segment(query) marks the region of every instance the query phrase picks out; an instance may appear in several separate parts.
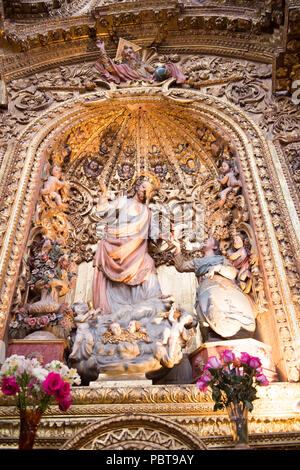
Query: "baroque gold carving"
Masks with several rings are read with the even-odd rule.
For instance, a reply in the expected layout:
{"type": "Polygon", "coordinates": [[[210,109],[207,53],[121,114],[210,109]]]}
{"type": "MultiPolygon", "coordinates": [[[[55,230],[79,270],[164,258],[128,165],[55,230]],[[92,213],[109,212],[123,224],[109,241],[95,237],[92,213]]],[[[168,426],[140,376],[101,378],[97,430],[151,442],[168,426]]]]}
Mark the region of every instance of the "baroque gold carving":
{"type": "MultiPolygon", "coordinates": [[[[36,443],[36,448],[46,448],[59,449],[77,434],[82,437],[91,437],[90,433],[86,431],[89,426],[96,431],[96,436],[100,434],[104,441],[111,430],[114,436],[116,428],[104,428],[101,423],[113,421],[121,415],[147,415],[145,422],[152,418],[163,418],[172,423],[170,435],[174,437],[172,430],[177,426],[180,431],[184,430],[193,435],[194,439],[200,440],[208,449],[229,448],[232,444],[231,432],[228,418],[226,412],[213,412],[213,402],[208,394],[202,394],[195,385],[184,386],[121,387],[117,388],[103,387],[76,387],[72,391],[73,403],[67,415],[58,410],[58,406],[52,406],[43,417],[38,433],[36,443]]],[[[264,448],[271,449],[296,446],[299,439],[300,424],[297,404],[299,400],[299,388],[297,384],[287,384],[277,383],[258,391],[260,399],[255,402],[254,410],[249,416],[250,446],[255,449],[264,448]]],[[[19,424],[13,398],[0,395],[0,413],[2,425],[0,435],[0,446],[4,448],[17,448],[19,424]]],[[[124,436],[119,426],[116,436],[124,436]]]]}
{"type": "MultiPolygon", "coordinates": [[[[180,90],[181,96],[189,99],[193,98],[194,104],[188,106],[197,112],[201,108],[204,113],[209,112],[212,120],[218,126],[216,114],[211,113],[212,106],[219,107],[219,117],[224,110],[221,120],[223,127],[226,121],[226,113],[228,113],[240,122],[241,127],[252,136],[252,142],[255,153],[263,164],[264,158],[267,158],[268,165],[260,166],[261,176],[257,173],[257,168],[253,159],[250,168],[248,162],[239,149],[242,174],[248,189],[248,196],[255,221],[258,239],[260,240],[260,249],[266,268],[266,273],[273,287],[269,291],[274,303],[277,319],[292,315],[288,323],[287,328],[289,333],[293,338],[297,338],[297,333],[296,326],[292,318],[296,316],[294,313],[289,314],[282,312],[281,299],[281,293],[278,292],[278,284],[274,284],[277,276],[273,271],[272,257],[269,253],[270,242],[265,241],[266,233],[263,223],[268,220],[267,216],[262,219],[260,215],[260,210],[263,210],[267,214],[267,208],[260,181],[265,185],[270,185],[270,181],[265,176],[269,170],[269,166],[272,160],[266,145],[262,145],[263,139],[262,135],[258,128],[253,123],[246,114],[242,114],[238,109],[222,102],[213,97],[206,96],[202,99],[200,108],[196,98],[198,92],[186,90],[180,90]],[[257,206],[256,200],[258,187],[259,189],[260,206],[257,206]],[[254,185],[250,186],[253,173],[255,176],[254,185]]],[[[94,113],[96,113],[99,105],[93,104],[97,99],[105,99],[111,93],[103,90],[87,95],[86,104],[83,109],[85,113],[91,116],[91,112],[94,106],[94,113]]],[[[120,101],[128,99],[134,102],[146,89],[146,87],[136,87],[129,90],[124,89],[120,90],[120,101]]],[[[282,340],[286,346],[288,353],[289,359],[294,365],[290,364],[294,371],[292,376],[295,377],[297,367],[293,357],[296,351],[292,341],[288,346],[286,336],[283,330],[279,330],[279,335],[282,331],[282,340]]],[[[68,107],[70,108],[68,121],[74,114],[72,99],[69,104],[67,102],[59,108],[59,112],[63,112],[68,107]]],[[[280,269],[280,278],[285,280],[284,267],[281,261],[277,254],[276,263],[276,270],[280,269]]],[[[270,225],[267,231],[272,238],[273,242],[271,243],[272,253],[276,253],[275,243],[276,237],[273,231],[272,225],[270,225]]],[[[161,92],[157,89],[153,88],[150,90],[151,94],[146,100],[159,98],[161,92]]],[[[233,121],[228,121],[231,123],[226,125],[230,134],[235,127],[233,121]]],[[[245,145],[247,152],[251,150],[244,137],[239,145],[245,145]]],[[[168,98],[176,97],[176,89],[168,94],[168,98]]],[[[276,211],[273,216],[280,220],[281,212],[276,211]]],[[[2,309],[5,310],[9,297],[8,295],[7,301],[2,304],[2,309]]],[[[172,165],[179,166],[175,158],[172,165]]],[[[119,92],[115,91],[113,93],[116,98],[119,92]]],[[[54,116],[53,112],[55,108],[50,112],[50,116],[54,116]]],[[[34,131],[34,123],[30,128],[34,131]]],[[[104,176],[110,174],[104,171],[104,176]]],[[[274,203],[276,204],[276,197],[274,197],[274,203]]],[[[46,122],[42,118],[41,123],[46,122]]],[[[291,306],[294,304],[289,300],[291,306]]],[[[206,119],[203,114],[202,119],[206,119]]],[[[109,164],[113,163],[112,159],[109,164]]],[[[9,242],[6,247],[10,246],[9,242]]]]}
{"type": "Polygon", "coordinates": [[[61,450],[80,449],[98,450],[102,449],[111,450],[177,450],[181,449],[198,450],[205,450],[206,447],[199,438],[185,429],[165,419],[147,415],[124,415],[110,418],[93,423],[80,432],[72,439],[65,443],[61,450]]]}
{"type": "MultiPolygon", "coordinates": [[[[253,237],[246,240],[255,240],[264,274],[264,285],[275,326],[274,337],[278,337],[278,353],[281,359],[284,380],[297,381],[299,376],[299,263],[299,236],[297,222],[300,213],[298,171],[295,155],[298,150],[299,126],[298,107],[287,97],[271,96],[271,65],[273,61],[273,89],[289,89],[291,80],[297,80],[297,42],[281,33],[288,30],[288,23],[279,31],[281,6],[277,3],[260,4],[261,14],[258,18],[249,2],[245,14],[245,0],[208,2],[204,6],[197,0],[182,3],[182,12],[174,15],[169,3],[169,17],[166,22],[159,11],[148,24],[142,17],[146,12],[141,2],[135,2],[137,15],[128,14],[128,2],[112,2],[106,18],[95,20],[90,14],[91,8],[109,3],[91,0],[73,0],[45,21],[30,20],[27,24],[4,22],[0,40],[5,50],[3,69],[9,98],[8,109],[0,110],[0,161],[2,165],[0,173],[0,238],[2,245],[0,270],[1,288],[1,334],[3,338],[15,284],[23,285],[26,258],[21,262],[29,220],[34,213],[45,161],[55,156],[46,150],[69,128],[77,128],[76,117],[86,119],[103,111],[99,99],[106,105],[109,100],[129,101],[138,106],[141,96],[147,95],[148,101],[161,102],[181,99],[198,113],[199,120],[227,130],[231,141],[236,141],[239,158],[239,174],[246,188],[246,201],[240,200],[239,214],[248,208],[254,230],[253,237]],[[125,25],[129,38],[143,38],[139,45],[154,43],[161,55],[179,54],[179,67],[185,66],[189,90],[170,87],[167,94],[141,87],[127,91],[117,90],[113,92],[96,80],[93,65],[98,55],[94,45],[96,33],[106,42],[109,55],[113,58],[119,33],[125,25]],[[288,50],[278,55],[276,51],[286,41],[288,50]],[[113,23],[114,8],[122,12],[113,23]],[[217,59],[207,54],[220,55],[217,59]]],[[[129,400],[139,400],[140,390],[104,391],[99,400],[99,392],[82,388],[75,391],[75,404],[70,416],[62,416],[54,406],[42,422],[37,444],[39,448],[59,448],[64,441],[100,417],[127,412],[173,415],[172,421],[198,434],[209,448],[230,448],[229,425],[225,416],[211,414],[210,401],[183,387],[171,392],[154,388],[150,400],[146,392],[142,392],[144,403],[137,405],[129,400]],[[161,402],[155,403],[155,394],[161,402]]],[[[117,189],[126,188],[135,172],[131,154],[132,147],[127,149],[110,146],[107,154],[86,149],[71,162],[68,145],[55,154],[66,161],[73,177],[68,216],[78,231],[72,238],[78,258],[92,260],[93,253],[86,241],[96,241],[93,222],[79,226],[76,207],[82,215],[84,206],[90,214],[96,195],[98,176],[103,175],[109,185],[117,189]],[[109,164],[104,167],[109,154],[109,164]]],[[[294,399],[295,394],[285,390],[278,399],[272,387],[264,403],[257,401],[258,413],[250,417],[250,441],[252,446],[281,448],[285,445],[296,446],[299,441],[299,421],[291,406],[280,408],[286,397],[298,409],[294,399]],[[282,414],[274,416],[275,401],[282,414]]],[[[218,160],[220,147],[218,142],[205,141],[205,134],[198,130],[204,145],[195,152],[176,145],[172,149],[173,158],[166,163],[166,149],[152,147],[147,158],[138,158],[139,165],[146,164],[161,177],[163,191],[173,184],[177,175],[183,192],[196,185],[201,162],[206,162],[206,169],[213,161],[206,158],[209,150],[218,160]]],[[[0,411],[2,419],[1,443],[5,448],[17,446],[18,422],[14,408],[3,402],[0,411]]],[[[202,193],[209,205],[214,196],[218,196],[221,187],[209,183],[202,193]]],[[[212,166],[212,173],[207,179],[216,180],[219,166],[212,166]]],[[[22,300],[21,294],[15,291],[14,305],[22,300]]],[[[291,34],[295,33],[298,22],[292,22],[291,34]]],[[[297,0],[288,5],[296,11],[297,0]]],[[[171,261],[166,253],[162,262],[171,261]]],[[[169,201],[166,191],[162,200],[169,201]]]]}

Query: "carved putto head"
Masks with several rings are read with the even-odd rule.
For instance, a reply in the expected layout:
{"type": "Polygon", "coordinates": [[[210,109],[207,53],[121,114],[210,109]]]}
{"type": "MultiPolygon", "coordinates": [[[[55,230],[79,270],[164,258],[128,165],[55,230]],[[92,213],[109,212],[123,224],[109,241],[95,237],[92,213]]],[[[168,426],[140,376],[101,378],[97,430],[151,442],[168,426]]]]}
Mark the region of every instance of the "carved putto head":
{"type": "Polygon", "coordinates": [[[118,173],[119,177],[123,180],[127,180],[132,178],[135,172],[135,169],[132,160],[127,159],[122,161],[121,161],[117,168],[118,173]]]}
{"type": "Polygon", "coordinates": [[[94,178],[98,177],[101,173],[103,169],[103,168],[96,159],[92,158],[93,159],[86,159],[84,162],[84,166],[83,164],[85,175],[89,178],[94,178]]]}

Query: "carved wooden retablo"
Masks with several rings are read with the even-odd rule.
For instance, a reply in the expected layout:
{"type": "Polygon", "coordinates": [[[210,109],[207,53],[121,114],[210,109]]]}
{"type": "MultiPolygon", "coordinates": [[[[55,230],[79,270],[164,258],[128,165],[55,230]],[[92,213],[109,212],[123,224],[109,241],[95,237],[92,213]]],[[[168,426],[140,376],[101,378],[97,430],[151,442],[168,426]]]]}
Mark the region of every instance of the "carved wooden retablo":
{"type": "MultiPolygon", "coordinates": [[[[0,202],[0,363],[15,340],[25,342],[27,354],[32,332],[63,340],[65,361],[79,370],[83,386],[73,392],[78,402],[69,421],[60,414],[58,421],[65,431],[64,443],[50,430],[57,417],[55,409],[47,417],[39,446],[53,448],[122,448],[208,448],[229,447],[223,414],[214,415],[193,384],[193,361],[185,363],[204,343],[248,340],[260,342],[269,353],[276,380],[261,397],[250,426],[255,446],[293,446],[298,439],[300,339],[299,223],[300,81],[300,0],[284,1],[181,0],[163,1],[66,0],[3,0],[0,10],[0,202]],[[132,386],[126,393],[124,384],[103,399],[110,387],[88,386],[104,373],[114,381],[125,375],[147,374],[153,385],[145,388],[132,386]],[[278,404],[285,392],[293,406],[277,412],[268,397],[273,396],[278,404]],[[129,412],[136,414],[131,420],[110,416],[129,412]],[[115,428],[107,434],[105,420],[115,428]],[[160,387],[157,400],[151,387],[160,387]]],[[[5,423],[0,439],[0,447],[15,447],[16,418],[10,404],[0,403],[5,423]]]]}

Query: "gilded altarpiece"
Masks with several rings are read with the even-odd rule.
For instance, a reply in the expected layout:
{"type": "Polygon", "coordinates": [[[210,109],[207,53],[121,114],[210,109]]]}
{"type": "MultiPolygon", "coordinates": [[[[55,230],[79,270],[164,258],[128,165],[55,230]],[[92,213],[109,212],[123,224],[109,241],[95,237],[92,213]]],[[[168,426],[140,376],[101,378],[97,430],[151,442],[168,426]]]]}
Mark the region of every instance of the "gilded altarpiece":
{"type": "MultiPolygon", "coordinates": [[[[0,130],[1,184],[0,234],[1,238],[0,280],[1,284],[0,323],[2,344],[7,344],[16,311],[28,302],[37,307],[40,300],[30,288],[31,261],[43,235],[52,240],[61,239],[72,260],[73,277],[69,276],[55,300],[60,304],[91,301],[94,252],[103,229],[97,218],[96,207],[100,192],[99,180],[107,187],[109,199],[129,191],[140,172],[151,172],[159,182],[159,188],[150,204],[167,234],[170,220],[182,244],[185,260],[201,255],[201,241],[210,236],[217,237],[223,254],[232,254],[232,238],[239,234],[249,255],[248,273],[240,279],[242,287],[254,300],[258,308],[254,338],[271,347],[278,379],[262,391],[249,421],[250,443],[256,447],[295,447],[299,441],[300,392],[299,387],[300,342],[299,321],[299,108],[288,95],[275,96],[272,40],[265,49],[256,39],[246,46],[247,21],[262,28],[254,16],[237,23],[226,17],[212,25],[206,17],[205,29],[194,1],[194,16],[180,15],[179,2],[163,3],[153,19],[145,6],[133,14],[124,13],[130,2],[115,5],[111,2],[92,2],[93,16],[89,15],[89,2],[74,2],[74,12],[83,14],[82,19],[69,17],[66,4],[61,11],[63,30],[52,29],[50,19],[47,44],[38,35],[24,38],[29,26],[25,24],[23,38],[14,36],[13,28],[3,39],[5,52],[2,57],[3,99],[0,130]],[[127,22],[130,40],[143,47],[143,62],[152,65],[173,62],[185,76],[185,82],[179,85],[174,78],[118,84],[102,80],[94,65],[98,57],[95,44],[96,37],[108,41],[110,57],[116,53],[117,42],[111,42],[117,30],[119,38],[125,36],[127,22]],[[59,200],[48,201],[46,186],[55,166],[60,168],[58,179],[66,185],[58,189],[59,200]],[[237,182],[226,192],[221,182],[224,163],[237,182]],[[195,36],[195,27],[205,30],[202,40],[195,36]],[[150,26],[156,24],[155,40],[150,41],[150,26]],[[144,29],[144,41],[136,32],[141,23],[144,29]],[[209,35],[217,27],[219,32],[213,41],[209,35]],[[54,42],[62,56],[55,59],[54,42]],[[20,58],[28,60],[22,68],[18,64],[20,58]],[[226,38],[220,51],[221,32],[226,38]],[[176,35],[176,31],[182,33],[181,44],[176,35]],[[228,45],[231,33],[235,45],[228,45]],[[171,32],[166,40],[165,30],[171,32]]],[[[43,418],[37,441],[38,448],[87,448],[208,449],[230,447],[229,421],[225,413],[212,413],[213,402],[192,383],[103,387],[94,385],[75,387],[71,411],[65,415],[54,406],[43,418]]],[[[177,292],[179,302],[188,310],[193,308],[197,280],[193,274],[176,272],[173,257],[167,245],[161,242],[150,246],[164,294],[177,292]]],[[[14,447],[17,439],[18,421],[13,405],[1,397],[1,447],[14,447]]],[[[202,341],[199,329],[193,329],[188,349],[191,353],[202,341]]]]}

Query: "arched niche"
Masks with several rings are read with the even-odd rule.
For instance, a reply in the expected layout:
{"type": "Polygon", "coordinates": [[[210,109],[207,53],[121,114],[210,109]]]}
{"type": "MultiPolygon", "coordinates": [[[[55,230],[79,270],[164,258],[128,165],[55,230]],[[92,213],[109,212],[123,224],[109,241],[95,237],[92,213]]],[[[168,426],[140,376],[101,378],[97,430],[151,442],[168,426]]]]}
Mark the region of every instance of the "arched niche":
{"type": "MultiPolygon", "coordinates": [[[[176,199],[196,202],[198,194],[204,187],[217,198],[220,190],[218,186],[211,188],[212,182],[217,180],[221,162],[225,159],[233,161],[243,185],[239,210],[231,214],[227,222],[247,211],[247,217],[243,221],[251,230],[252,241],[258,256],[258,265],[263,283],[262,288],[266,303],[266,311],[258,316],[257,338],[272,346],[275,360],[282,380],[298,381],[298,354],[297,347],[299,335],[296,322],[296,315],[287,274],[280,251],[273,222],[264,193],[264,180],[272,169],[269,147],[260,130],[251,120],[236,107],[195,91],[160,88],[150,88],[142,86],[92,93],[85,97],[85,101],[71,100],[51,109],[28,126],[14,150],[15,158],[24,163],[16,197],[2,248],[0,275],[2,287],[0,318],[3,338],[9,316],[9,311],[18,280],[20,265],[33,219],[35,221],[43,175],[50,161],[63,163],[64,174],[84,195],[82,205],[86,212],[92,210],[97,193],[97,183],[90,188],[79,174],[86,169],[83,164],[94,159],[101,168],[101,177],[112,192],[127,190],[131,180],[120,177],[121,164],[134,161],[135,171],[154,170],[153,164],[162,155],[163,171],[167,171],[162,182],[161,196],[168,204],[176,199]],[[203,171],[204,177],[200,182],[200,172],[193,174],[187,163],[189,154],[203,171]],[[174,195],[169,188],[174,189],[178,192],[174,195]],[[101,146],[103,155],[98,154],[101,146]],[[110,148],[105,154],[105,146],[110,148]]],[[[214,219],[215,231],[222,227],[222,219],[214,219]]],[[[192,247],[186,254],[191,257],[198,250],[192,247]]],[[[271,182],[268,190],[275,192],[271,182]]]]}
{"type": "Polygon", "coordinates": [[[195,450],[207,450],[205,444],[193,433],[167,419],[144,414],[139,414],[131,413],[114,416],[94,422],[89,425],[70,439],[59,450],[153,450],[157,451],[195,450]]]}

